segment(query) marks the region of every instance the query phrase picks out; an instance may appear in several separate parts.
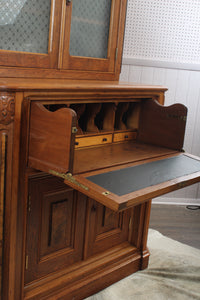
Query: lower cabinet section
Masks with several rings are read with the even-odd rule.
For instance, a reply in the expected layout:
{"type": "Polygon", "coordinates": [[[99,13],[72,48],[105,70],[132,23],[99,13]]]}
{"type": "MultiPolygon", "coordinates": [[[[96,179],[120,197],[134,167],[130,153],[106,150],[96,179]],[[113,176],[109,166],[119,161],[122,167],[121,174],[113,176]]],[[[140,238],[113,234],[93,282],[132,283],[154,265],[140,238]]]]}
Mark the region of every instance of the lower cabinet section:
{"type": "Polygon", "coordinates": [[[25,268],[25,280],[24,299],[60,299],[82,299],[98,291],[132,273],[147,266],[148,264],[149,253],[146,247],[146,241],[150,208],[150,201],[127,210],[120,212],[115,212],[99,203],[72,189],[62,182],[62,180],[48,175],[44,175],[39,177],[32,177],[29,181],[29,193],[27,211],[26,247],[25,268]]]}

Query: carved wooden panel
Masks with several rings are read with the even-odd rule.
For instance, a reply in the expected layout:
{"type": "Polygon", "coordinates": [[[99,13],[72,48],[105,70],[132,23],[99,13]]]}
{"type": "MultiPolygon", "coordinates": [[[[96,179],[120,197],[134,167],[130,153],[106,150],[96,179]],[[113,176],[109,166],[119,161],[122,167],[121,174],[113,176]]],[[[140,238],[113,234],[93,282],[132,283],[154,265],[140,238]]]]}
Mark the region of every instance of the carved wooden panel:
{"type": "Polygon", "coordinates": [[[85,258],[108,249],[118,244],[128,240],[129,227],[130,211],[128,210],[118,213],[117,213],[110,209],[91,199],[89,199],[88,202],[87,212],[86,235],[87,237],[85,247],[85,258]]]}
{"type": "Polygon", "coordinates": [[[85,216],[86,197],[65,185],[62,180],[54,177],[47,176],[42,178],[32,178],[29,182],[29,191],[27,229],[26,269],[25,276],[25,281],[26,283],[64,268],[82,259],[83,247],[83,240],[85,216]]]}
{"type": "Polygon", "coordinates": [[[11,123],[14,119],[15,107],[14,99],[14,95],[12,94],[5,93],[1,93],[0,96],[0,124],[6,125],[11,123]]]}

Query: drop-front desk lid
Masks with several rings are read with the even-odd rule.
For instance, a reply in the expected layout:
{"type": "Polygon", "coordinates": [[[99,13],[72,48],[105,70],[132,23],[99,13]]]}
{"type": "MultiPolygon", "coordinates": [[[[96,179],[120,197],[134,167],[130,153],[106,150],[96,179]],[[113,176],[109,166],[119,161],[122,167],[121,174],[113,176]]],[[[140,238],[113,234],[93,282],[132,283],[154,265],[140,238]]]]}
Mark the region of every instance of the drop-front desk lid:
{"type": "Polygon", "coordinates": [[[78,190],[106,206],[116,211],[123,210],[143,202],[150,199],[192,184],[198,182],[200,178],[200,158],[187,154],[180,153],[178,154],[169,155],[163,159],[163,157],[145,160],[127,165],[115,167],[109,169],[90,172],[73,176],[74,175],[68,174],[64,176],[66,184],[78,190]]]}
{"type": "Polygon", "coordinates": [[[71,109],[67,108],[63,108],[53,112],[49,111],[40,103],[33,103],[30,108],[30,119],[28,131],[29,139],[28,166],[63,178],[66,184],[83,193],[115,211],[123,210],[153,198],[191,184],[198,182],[200,178],[200,158],[186,154],[164,147],[160,147],[134,141],[130,141],[125,143],[108,145],[87,150],[74,150],[76,118],[76,113],[71,109]]]}

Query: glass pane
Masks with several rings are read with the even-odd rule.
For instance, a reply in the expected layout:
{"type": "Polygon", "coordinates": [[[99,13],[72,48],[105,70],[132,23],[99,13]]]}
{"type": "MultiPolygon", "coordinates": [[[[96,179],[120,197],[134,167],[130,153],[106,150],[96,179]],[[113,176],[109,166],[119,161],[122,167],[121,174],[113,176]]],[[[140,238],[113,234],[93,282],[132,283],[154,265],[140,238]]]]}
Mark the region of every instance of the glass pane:
{"type": "Polygon", "coordinates": [[[50,18],[51,4],[51,0],[0,0],[0,49],[6,50],[21,51],[37,53],[48,53],[49,28],[50,18]]]}
{"type": "Polygon", "coordinates": [[[71,29],[70,44],[70,55],[75,56],[93,57],[100,58],[107,58],[107,54],[109,33],[110,18],[111,8],[111,4],[112,0],[73,0],[72,15],[71,29]]]}

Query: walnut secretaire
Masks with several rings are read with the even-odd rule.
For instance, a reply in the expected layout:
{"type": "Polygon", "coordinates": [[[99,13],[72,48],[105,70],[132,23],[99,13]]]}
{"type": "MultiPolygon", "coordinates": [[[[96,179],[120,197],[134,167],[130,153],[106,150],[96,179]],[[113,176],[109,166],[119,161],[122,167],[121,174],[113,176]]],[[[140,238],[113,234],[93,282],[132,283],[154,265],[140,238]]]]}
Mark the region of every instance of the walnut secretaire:
{"type": "Polygon", "coordinates": [[[119,78],[126,7],[126,0],[92,1],[91,7],[88,1],[47,0],[49,1],[38,1],[33,10],[30,9],[33,1],[28,1],[3,25],[3,44],[0,51],[0,126],[1,133],[0,146],[1,161],[0,186],[0,248],[3,252],[2,285],[2,299],[8,300],[35,299],[82,299],[102,289],[132,273],[148,266],[149,252],[147,246],[147,236],[152,198],[200,181],[200,159],[184,153],[183,148],[187,111],[185,106],[178,104],[168,107],[163,106],[166,87],[142,85],[125,84],[114,81],[119,78]],[[18,36],[19,28],[27,15],[32,23],[31,27],[35,34],[29,39],[28,27],[24,33],[27,38],[22,42],[18,36]],[[10,45],[6,38],[7,29],[17,39],[10,45]],[[36,24],[40,24],[47,34],[38,31],[36,24]],[[33,22],[36,16],[39,23],[33,22]],[[46,14],[44,19],[40,11],[46,14]]]}
{"type": "Polygon", "coordinates": [[[57,82],[55,86],[53,81],[45,80],[41,83],[37,80],[33,82],[27,79],[19,86],[20,79],[6,80],[7,92],[2,93],[2,126],[1,151],[2,163],[1,168],[3,176],[1,182],[4,189],[3,198],[5,207],[3,292],[7,293],[11,286],[15,287],[15,299],[81,299],[92,294],[133,272],[147,267],[149,254],[146,244],[151,202],[152,198],[199,181],[200,159],[182,152],[187,112],[186,106],[178,104],[168,107],[163,106],[164,93],[166,89],[162,87],[121,84],[113,82],[57,82]]]}

